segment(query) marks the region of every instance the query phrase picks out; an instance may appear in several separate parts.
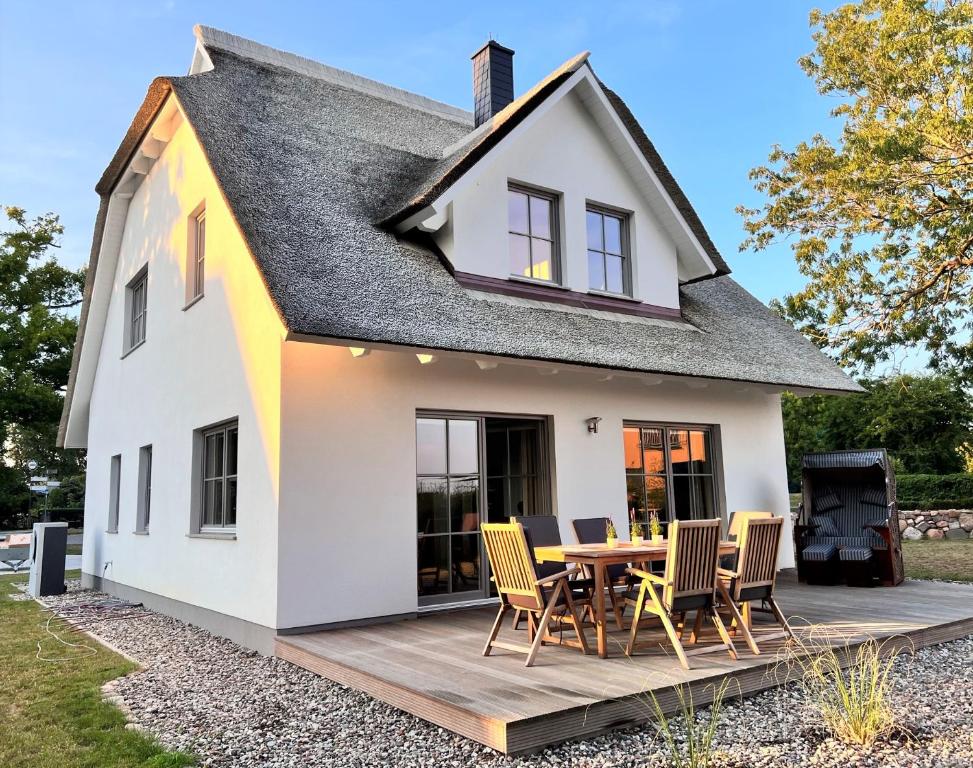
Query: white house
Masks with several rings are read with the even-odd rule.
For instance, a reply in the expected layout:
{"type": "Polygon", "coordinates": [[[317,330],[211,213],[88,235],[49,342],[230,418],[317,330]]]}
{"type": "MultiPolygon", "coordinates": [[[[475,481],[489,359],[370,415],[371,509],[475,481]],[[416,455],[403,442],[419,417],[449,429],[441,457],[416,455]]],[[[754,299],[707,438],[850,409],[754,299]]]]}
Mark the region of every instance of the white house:
{"type": "MultiPolygon", "coordinates": [[[[788,513],[780,392],[855,392],[858,388],[833,363],[736,283],[689,202],[625,104],[598,79],[583,53],[513,100],[512,52],[492,42],[474,56],[475,114],[208,28],[199,28],[190,75],[156,79],[97,189],[101,196],[80,327],[60,436],[63,446],[87,449],[88,471],[83,568],[85,581],[270,652],[275,633],[399,617],[490,599],[478,524],[522,514],[556,514],[564,540],[573,541],[572,518],[608,516],[625,532],[628,518],[722,517],[740,508],[788,513]]],[[[779,565],[793,565],[789,535],[779,565]]]]}

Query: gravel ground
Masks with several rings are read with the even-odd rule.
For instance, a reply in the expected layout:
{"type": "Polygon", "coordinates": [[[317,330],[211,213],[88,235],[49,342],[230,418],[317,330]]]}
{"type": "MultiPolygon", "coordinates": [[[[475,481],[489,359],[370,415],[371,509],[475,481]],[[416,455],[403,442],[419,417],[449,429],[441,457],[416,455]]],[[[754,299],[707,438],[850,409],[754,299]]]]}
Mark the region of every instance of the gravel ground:
{"type": "MultiPolygon", "coordinates": [[[[555,747],[531,756],[510,758],[284,662],[261,656],[201,630],[159,614],[148,612],[137,618],[98,622],[97,636],[141,663],[144,669],[106,685],[106,695],[125,710],[133,726],[148,731],[168,747],[195,753],[206,766],[454,766],[651,767],[669,765],[659,739],[650,725],[555,747]]],[[[868,751],[846,747],[826,735],[796,687],[779,688],[742,701],[728,702],[715,740],[720,756],[713,768],[905,766],[927,768],[969,768],[973,763],[973,636],[927,649],[897,662],[894,679],[902,722],[913,734],[883,743],[868,751]]],[[[73,584],[66,595],[48,600],[58,606],[74,606],[104,597],[73,584]]]]}

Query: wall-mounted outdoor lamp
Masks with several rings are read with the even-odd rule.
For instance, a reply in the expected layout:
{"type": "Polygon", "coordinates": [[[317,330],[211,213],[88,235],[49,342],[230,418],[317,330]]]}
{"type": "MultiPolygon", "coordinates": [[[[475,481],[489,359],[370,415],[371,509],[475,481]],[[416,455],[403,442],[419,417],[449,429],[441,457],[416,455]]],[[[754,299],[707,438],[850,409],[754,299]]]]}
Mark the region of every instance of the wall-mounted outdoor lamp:
{"type": "Polygon", "coordinates": [[[358,358],[366,356],[369,354],[370,350],[366,348],[356,347],[349,347],[349,350],[353,358],[358,358]]]}
{"type": "Polygon", "coordinates": [[[585,420],[586,424],[587,424],[588,432],[593,434],[598,432],[598,425],[602,418],[603,417],[590,417],[585,420]]]}
{"type": "Polygon", "coordinates": [[[416,356],[419,363],[423,365],[429,364],[433,363],[437,361],[437,356],[431,354],[421,353],[417,353],[416,356]]]}

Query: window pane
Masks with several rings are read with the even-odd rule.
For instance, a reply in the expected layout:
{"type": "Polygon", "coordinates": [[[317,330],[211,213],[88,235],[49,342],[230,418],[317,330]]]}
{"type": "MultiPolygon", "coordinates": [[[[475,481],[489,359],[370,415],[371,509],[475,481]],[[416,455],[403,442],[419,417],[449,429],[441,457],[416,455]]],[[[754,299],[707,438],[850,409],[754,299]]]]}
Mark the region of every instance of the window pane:
{"type": "Polygon", "coordinates": [[[526,482],[522,477],[512,477],[509,481],[509,490],[510,510],[512,515],[518,517],[526,516],[534,514],[530,501],[525,495],[532,482],[528,479],[526,482]]]}
{"type": "Polygon", "coordinates": [[[234,478],[226,480],[226,504],[224,525],[229,526],[235,526],[236,520],[237,484],[237,480],[234,478]]]}
{"type": "Polygon", "coordinates": [[[622,253],[621,227],[622,223],[621,219],[611,216],[604,216],[604,222],[605,252],[621,255],[622,253]]]}
{"type": "Polygon", "coordinates": [[[713,478],[709,476],[690,477],[692,497],[693,497],[693,515],[695,519],[711,519],[717,517],[714,496],[713,478]]]}
{"type": "Polygon", "coordinates": [[[689,434],[687,430],[669,430],[670,453],[672,472],[675,474],[687,474],[690,468],[689,457],[689,434]]]}
{"type": "Polygon", "coordinates": [[[476,590],[480,589],[479,565],[480,557],[479,534],[450,536],[451,545],[452,575],[452,592],[458,592],[476,590]]]}
{"type": "Polygon", "coordinates": [[[553,271],[552,250],[552,242],[536,238],[531,238],[532,262],[531,276],[537,279],[550,281],[554,279],[553,271]]]}
{"type": "Polygon", "coordinates": [[[660,428],[647,428],[642,430],[642,434],[644,471],[647,473],[665,473],[665,460],[663,448],[663,437],[664,431],[660,428]]]}
{"type": "Polygon", "coordinates": [[[446,474],[446,423],[444,419],[427,419],[421,418],[416,421],[417,447],[417,473],[422,474],[446,474]]]}
{"type": "Polygon", "coordinates": [[[488,430],[486,434],[486,448],[485,448],[487,468],[487,475],[490,477],[498,477],[506,474],[507,470],[507,449],[506,445],[507,435],[506,430],[501,429],[499,430],[488,430]]]}
{"type": "Polygon", "coordinates": [[[645,480],[646,482],[646,521],[654,511],[661,523],[670,520],[668,509],[668,500],[665,477],[647,476],[645,480]]]}
{"type": "Polygon", "coordinates": [[[221,430],[220,432],[210,434],[205,437],[205,455],[204,478],[211,478],[222,477],[224,466],[223,452],[224,448],[224,434],[221,430]]]}
{"type": "Polygon", "coordinates": [[[523,193],[510,190],[508,192],[508,209],[509,231],[527,234],[529,233],[528,224],[528,206],[527,195],[523,193]]]}
{"type": "Polygon", "coordinates": [[[623,263],[622,258],[617,256],[608,255],[605,257],[606,271],[606,276],[605,281],[607,286],[606,290],[615,293],[624,293],[623,263]]]}
{"type": "Polygon", "coordinates": [[[605,272],[604,265],[604,257],[602,253],[590,250],[587,253],[588,257],[589,287],[594,290],[606,290],[605,272]]]}
{"type": "Polygon", "coordinates": [[[551,239],[552,235],[551,224],[551,217],[552,201],[544,198],[531,196],[529,199],[530,217],[530,232],[532,236],[551,239]]]}
{"type": "Polygon", "coordinates": [[[510,268],[511,274],[526,277],[531,276],[529,247],[530,245],[529,237],[513,234],[509,234],[509,241],[510,258],[511,266],[510,268]]]}
{"type": "Polygon", "coordinates": [[[644,479],[642,475],[627,475],[626,481],[627,487],[627,499],[629,519],[633,519],[645,525],[647,521],[647,513],[646,509],[644,479]]]}
{"type": "Polygon", "coordinates": [[[470,420],[458,420],[450,419],[448,423],[449,433],[449,463],[448,470],[450,475],[465,474],[474,474],[479,471],[478,448],[478,422],[470,420]]]}
{"type": "Polygon", "coordinates": [[[417,478],[417,532],[426,534],[433,533],[447,533],[449,529],[448,504],[448,490],[446,478],[417,478]]]}
{"type": "Polygon", "coordinates": [[[479,482],[477,478],[469,478],[465,479],[453,479],[449,481],[450,493],[451,531],[455,533],[462,532],[473,532],[478,530],[479,520],[479,482]]]}
{"type": "Polygon", "coordinates": [[[223,481],[220,479],[204,481],[203,526],[217,526],[222,525],[223,493],[223,481]]]}
{"type": "Polygon", "coordinates": [[[226,443],[226,474],[235,476],[237,473],[237,462],[238,428],[232,428],[227,430],[226,443]]]}
{"type": "Polygon", "coordinates": [[[497,477],[487,480],[487,517],[489,522],[494,523],[504,523],[509,522],[509,517],[512,513],[508,507],[507,486],[508,481],[505,478],[497,477]]]}
{"type": "Polygon", "coordinates": [[[430,595],[448,592],[448,558],[449,536],[425,537],[418,540],[418,595],[430,595]]]}
{"type": "Polygon", "coordinates": [[[509,434],[509,469],[511,476],[520,476],[526,474],[532,474],[535,470],[533,458],[534,441],[532,438],[536,436],[536,432],[526,432],[520,429],[510,429],[509,434]]]}
{"type": "Polygon", "coordinates": [[[602,218],[601,214],[592,211],[588,211],[586,220],[587,238],[587,248],[600,251],[604,249],[602,230],[602,218]]]}
{"type": "Polygon", "coordinates": [[[692,472],[702,474],[712,474],[712,470],[709,443],[709,432],[701,430],[694,430],[689,432],[690,438],[690,447],[692,463],[692,472]]]}
{"type": "Polygon", "coordinates": [[[623,432],[625,463],[625,467],[627,472],[640,471],[642,467],[639,434],[640,430],[636,427],[624,427],[623,432]]]}
{"type": "Polygon", "coordinates": [[[672,480],[673,484],[673,494],[675,509],[675,519],[685,520],[689,520],[693,518],[693,511],[691,478],[684,475],[674,475],[672,480]]]}

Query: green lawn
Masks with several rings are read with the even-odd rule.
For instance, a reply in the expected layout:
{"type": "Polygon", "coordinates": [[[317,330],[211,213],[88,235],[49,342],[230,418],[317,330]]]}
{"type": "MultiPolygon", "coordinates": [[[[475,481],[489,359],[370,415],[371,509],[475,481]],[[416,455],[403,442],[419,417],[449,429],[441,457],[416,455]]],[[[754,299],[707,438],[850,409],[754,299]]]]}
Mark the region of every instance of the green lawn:
{"type": "Polygon", "coordinates": [[[933,540],[903,541],[903,554],[906,576],[915,579],[940,579],[973,582],[973,538],[964,540],[933,540]]]}
{"type": "MultiPolygon", "coordinates": [[[[9,598],[15,580],[25,580],[23,575],[0,577],[0,767],[13,768],[117,768],[132,766],[159,768],[193,765],[193,760],[186,755],[166,752],[146,736],[125,728],[125,720],[120,710],[101,700],[100,685],[133,670],[132,663],[83,636],[66,636],[74,642],[80,641],[96,649],[96,654],[82,658],[88,651],[68,648],[55,641],[43,630],[47,616],[34,601],[16,602],[9,598]],[[70,659],[63,662],[47,662],[36,659],[38,641],[44,656],[70,659]]],[[[65,625],[52,622],[52,629],[59,631],[65,625]]]]}

